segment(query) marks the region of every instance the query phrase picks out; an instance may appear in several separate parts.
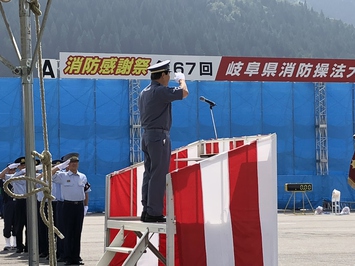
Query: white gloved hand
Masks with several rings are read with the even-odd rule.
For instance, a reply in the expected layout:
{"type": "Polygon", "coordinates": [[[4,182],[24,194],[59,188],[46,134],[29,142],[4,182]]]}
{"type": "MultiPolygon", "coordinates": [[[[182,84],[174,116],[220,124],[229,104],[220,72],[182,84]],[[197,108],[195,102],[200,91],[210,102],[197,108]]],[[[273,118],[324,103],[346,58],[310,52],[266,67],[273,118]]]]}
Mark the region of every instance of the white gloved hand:
{"type": "Polygon", "coordinates": [[[88,210],[88,206],[84,206],[84,216],[86,216],[88,210]]]}
{"type": "Polygon", "coordinates": [[[11,169],[15,169],[21,164],[19,163],[13,163],[9,165],[8,168],[11,169]]]}
{"type": "Polygon", "coordinates": [[[57,165],[56,167],[60,170],[62,170],[67,168],[70,162],[70,159],[66,160],[66,161],[62,163],[57,165]]]}
{"type": "Polygon", "coordinates": [[[174,81],[175,80],[178,84],[181,79],[185,80],[185,76],[182,72],[179,72],[175,73],[174,81]]]}

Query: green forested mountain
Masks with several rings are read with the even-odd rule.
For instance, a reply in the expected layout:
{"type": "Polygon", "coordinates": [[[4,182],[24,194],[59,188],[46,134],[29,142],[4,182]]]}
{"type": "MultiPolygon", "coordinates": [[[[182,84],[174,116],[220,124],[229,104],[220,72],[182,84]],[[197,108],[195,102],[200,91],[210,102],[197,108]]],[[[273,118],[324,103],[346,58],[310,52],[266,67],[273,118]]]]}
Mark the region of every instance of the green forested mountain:
{"type": "MultiPolygon", "coordinates": [[[[246,56],[281,57],[347,58],[355,58],[355,28],[338,20],[330,19],[319,13],[309,8],[306,4],[275,0],[181,0],[177,1],[167,0],[128,0],[61,0],[53,2],[43,38],[43,57],[48,58],[58,58],[60,51],[85,52],[140,53],[196,55],[223,55],[246,56]]],[[[9,3],[2,3],[18,44],[20,41],[19,34],[18,1],[13,0],[9,3]]],[[[0,54],[15,64],[18,64],[5,28],[4,23],[0,22],[0,54]]],[[[0,76],[12,76],[11,72],[0,63],[0,76]]],[[[47,1],[40,1],[44,10],[47,1]]]]}

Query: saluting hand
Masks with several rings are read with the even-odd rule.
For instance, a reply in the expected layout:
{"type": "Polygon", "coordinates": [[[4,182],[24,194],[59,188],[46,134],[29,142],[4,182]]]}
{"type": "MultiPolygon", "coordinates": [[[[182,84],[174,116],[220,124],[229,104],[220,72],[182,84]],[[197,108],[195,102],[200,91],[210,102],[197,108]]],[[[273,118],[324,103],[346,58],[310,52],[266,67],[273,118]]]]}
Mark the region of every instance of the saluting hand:
{"type": "Polygon", "coordinates": [[[13,163],[9,165],[8,168],[11,169],[15,169],[21,164],[19,163],[13,163]]]}
{"type": "Polygon", "coordinates": [[[69,165],[70,161],[70,159],[66,160],[66,161],[62,163],[57,165],[56,167],[60,170],[66,169],[69,165]]]}
{"type": "Polygon", "coordinates": [[[178,84],[181,79],[184,80],[185,80],[185,75],[181,72],[176,72],[175,75],[174,79],[178,84]]]}

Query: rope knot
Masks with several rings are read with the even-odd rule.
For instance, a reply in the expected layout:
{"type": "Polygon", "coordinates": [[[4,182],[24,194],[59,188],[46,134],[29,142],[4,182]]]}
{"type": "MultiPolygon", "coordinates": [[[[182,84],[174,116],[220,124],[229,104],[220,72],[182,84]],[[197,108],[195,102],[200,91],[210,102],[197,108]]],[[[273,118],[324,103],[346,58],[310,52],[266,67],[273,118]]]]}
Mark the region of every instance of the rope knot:
{"type": "Polygon", "coordinates": [[[50,165],[51,165],[51,161],[52,157],[50,152],[47,150],[46,150],[42,152],[43,157],[42,160],[42,164],[47,166],[50,165]]]}
{"type": "Polygon", "coordinates": [[[33,13],[37,16],[41,16],[42,14],[41,10],[40,9],[40,5],[38,1],[39,0],[31,0],[33,1],[29,2],[30,8],[33,13]]]}
{"type": "Polygon", "coordinates": [[[32,152],[33,157],[34,156],[37,156],[41,161],[43,165],[49,167],[51,164],[52,155],[51,154],[48,150],[46,150],[41,153],[41,154],[35,151],[32,152]]]}
{"type": "Polygon", "coordinates": [[[42,191],[44,195],[44,199],[53,200],[56,198],[51,194],[51,191],[49,187],[44,187],[43,186],[42,191]]]}

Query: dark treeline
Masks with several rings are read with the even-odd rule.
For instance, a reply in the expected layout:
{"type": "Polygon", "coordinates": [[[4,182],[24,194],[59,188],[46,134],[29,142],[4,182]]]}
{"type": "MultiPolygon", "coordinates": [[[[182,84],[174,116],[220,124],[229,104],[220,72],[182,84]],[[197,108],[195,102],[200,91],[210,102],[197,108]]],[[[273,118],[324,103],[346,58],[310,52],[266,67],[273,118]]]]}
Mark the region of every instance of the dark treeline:
{"type": "MultiPolygon", "coordinates": [[[[338,20],[326,18],[322,13],[318,13],[309,8],[306,4],[293,4],[284,1],[270,0],[181,0],[177,1],[165,0],[131,0],[127,1],[119,0],[62,0],[53,2],[42,42],[43,58],[59,58],[59,51],[83,52],[153,54],[214,55],[282,57],[345,58],[355,58],[355,28],[338,20]]],[[[20,40],[19,35],[18,1],[13,0],[9,3],[2,3],[18,44],[20,40]]],[[[0,20],[0,54],[15,64],[18,64],[5,28],[4,23],[0,20]]],[[[11,72],[0,63],[0,76],[12,76],[11,72]]],[[[40,1],[44,10],[47,1],[40,1]]]]}

